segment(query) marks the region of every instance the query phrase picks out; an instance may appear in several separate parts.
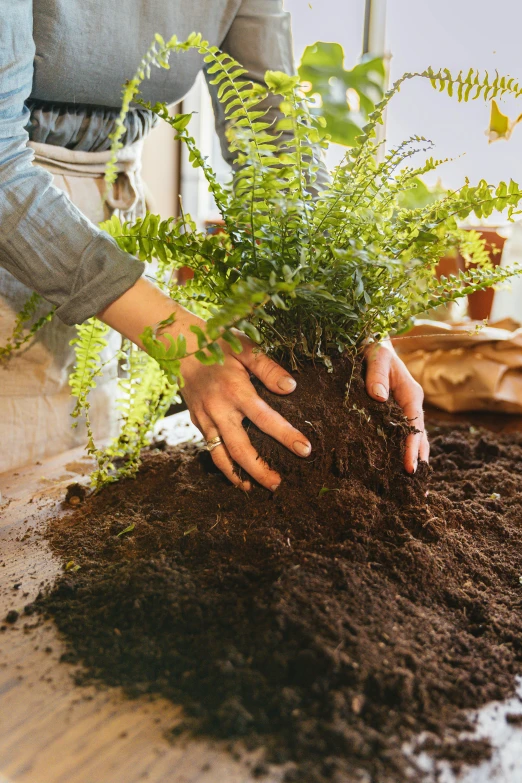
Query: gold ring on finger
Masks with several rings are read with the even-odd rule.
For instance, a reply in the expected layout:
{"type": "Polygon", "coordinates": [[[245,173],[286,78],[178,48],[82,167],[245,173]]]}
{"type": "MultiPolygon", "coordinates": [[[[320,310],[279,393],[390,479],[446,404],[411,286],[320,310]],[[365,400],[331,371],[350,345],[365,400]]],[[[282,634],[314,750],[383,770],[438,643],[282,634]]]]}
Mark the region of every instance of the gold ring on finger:
{"type": "Polygon", "coordinates": [[[206,448],[208,452],[210,452],[218,446],[223,444],[223,442],[220,436],[217,436],[207,441],[206,442],[206,448]]]}

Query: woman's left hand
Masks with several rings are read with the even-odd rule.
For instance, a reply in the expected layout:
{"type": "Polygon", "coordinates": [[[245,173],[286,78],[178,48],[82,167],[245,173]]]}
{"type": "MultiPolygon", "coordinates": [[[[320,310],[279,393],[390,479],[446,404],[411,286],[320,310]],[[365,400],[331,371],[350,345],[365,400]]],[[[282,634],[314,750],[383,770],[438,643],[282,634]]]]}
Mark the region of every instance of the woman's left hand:
{"type": "Polygon", "coordinates": [[[377,401],[386,401],[391,391],[396,402],[402,409],[409,422],[418,431],[409,435],[406,442],[406,450],[404,460],[405,470],[410,473],[415,473],[419,459],[427,462],[429,458],[429,444],[424,425],[423,402],[423,390],[419,383],[415,381],[404,363],[398,356],[390,341],[369,345],[365,352],[366,372],[366,389],[368,394],[377,401]]]}

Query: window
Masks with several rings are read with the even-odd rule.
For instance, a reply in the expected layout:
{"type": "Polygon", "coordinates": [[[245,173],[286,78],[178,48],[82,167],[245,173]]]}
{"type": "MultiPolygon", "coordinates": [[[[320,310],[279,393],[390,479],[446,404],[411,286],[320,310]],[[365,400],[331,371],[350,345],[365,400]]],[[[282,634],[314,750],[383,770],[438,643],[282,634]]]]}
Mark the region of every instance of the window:
{"type": "MultiPolygon", "coordinates": [[[[456,73],[461,69],[467,72],[470,67],[511,75],[522,82],[522,58],[520,54],[522,34],[522,4],[517,0],[498,0],[493,4],[484,0],[439,0],[435,3],[407,0],[388,0],[387,17],[387,49],[391,52],[390,73],[392,81],[405,72],[422,70],[431,64],[434,68],[445,67],[456,73]]],[[[413,133],[425,136],[437,144],[433,156],[457,158],[430,176],[432,181],[439,176],[446,187],[459,187],[467,175],[474,182],[483,177],[493,183],[502,179],[522,181],[522,125],[514,129],[512,139],[508,142],[501,140],[489,145],[485,133],[489,119],[489,106],[483,101],[461,104],[445,95],[438,95],[426,81],[418,80],[405,85],[391,103],[387,118],[388,147],[394,146],[413,133]]],[[[503,112],[517,117],[522,111],[522,101],[508,100],[500,104],[503,112]]]]}
{"type": "Polygon", "coordinates": [[[285,9],[292,14],[292,23],[295,59],[298,63],[306,46],[318,41],[335,42],[339,43],[344,47],[347,64],[352,65],[359,57],[362,50],[365,10],[365,0],[309,0],[284,0],[285,9]]]}
{"type": "MultiPolygon", "coordinates": [[[[522,60],[520,53],[522,33],[522,4],[517,0],[498,0],[494,7],[486,0],[439,0],[432,4],[425,0],[388,0],[386,10],[386,49],[390,56],[390,82],[407,71],[424,70],[427,66],[448,67],[453,73],[472,67],[511,75],[522,81],[522,60]]],[[[428,181],[435,182],[439,176],[446,187],[459,187],[467,175],[473,183],[483,177],[492,182],[512,178],[522,183],[522,124],[514,130],[512,140],[489,144],[485,134],[489,118],[489,106],[482,101],[461,104],[445,95],[438,95],[426,81],[406,83],[388,110],[386,132],[388,149],[413,134],[424,135],[435,143],[434,157],[455,158],[427,177],[428,181]]],[[[366,0],[285,0],[285,7],[292,15],[295,58],[298,62],[306,46],[320,40],[340,42],[344,49],[347,68],[355,63],[362,52],[366,0]]],[[[193,130],[204,153],[208,156],[223,179],[227,178],[227,167],[220,155],[219,146],[213,127],[212,110],[204,82],[201,78],[184,103],[184,110],[198,112],[193,121],[193,130]]],[[[201,172],[191,169],[185,157],[182,167],[182,188],[186,209],[201,223],[216,216],[201,172]]],[[[522,113],[522,99],[501,101],[501,109],[513,118],[522,113]]],[[[341,148],[330,153],[328,164],[334,164],[343,154],[341,148]]],[[[383,15],[386,2],[373,0],[373,6],[383,15]]]]}
{"type": "MultiPolygon", "coordinates": [[[[292,20],[295,60],[299,61],[306,46],[321,40],[341,43],[345,51],[347,67],[351,67],[360,56],[362,49],[366,0],[291,0],[284,0],[285,7],[292,15],[292,20]]],[[[228,167],[221,155],[217,136],[214,130],[212,107],[204,79],[201,74],[196,84],[183,102],[183,112],[196,112],[191,122],[191,132],[197,140],[200,149],[209,159],[221,180],[227,180],[228,167]]],[[[183,147],[181,169],[181,187],[184,209],[190,213],[200,227],[218,216],[201,170],[192,168],[188,161],[188,155],[183,147]]],[[[333,152],[330,160],[333,164],[342,154],[333,152]]]]}

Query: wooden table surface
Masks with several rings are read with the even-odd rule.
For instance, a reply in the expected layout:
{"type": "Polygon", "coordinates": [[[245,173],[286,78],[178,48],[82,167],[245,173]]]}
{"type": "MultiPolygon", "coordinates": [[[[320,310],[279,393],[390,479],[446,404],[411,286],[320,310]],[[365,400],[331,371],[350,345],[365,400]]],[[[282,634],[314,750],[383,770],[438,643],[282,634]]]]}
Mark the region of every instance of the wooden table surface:
{"type": "MultiPolygon", "coordinates": [[[[64,647],[51,622],[35,627],[35,618],[22,615],[13,626],[1,621],[10,609],[20,610],[36,596],[40,588],[60,571],[61,564],[54,559],[42,534],[47,518],[62,511],[61,503],[67,484],[86,479],[91,463],[84,456],[81,448],[12,473],[0,475],[0,608],[0,652],[0,783],[183,783],[251,783],[255,780],[250,771],[257,755],[245,753],[239,762],[217,744],[180,738],[173,744],[166,740],[164,733],[180,720],[180,709],[166,700],[126,700],[118,689],[99,690],[74,686],[72,678],[73,666],[58,662],[64,647]]],[[[478,425],[482,423],[497,431],[522,430],[522,417],[495,416],[490,422],[483,414],[451,416],[430,410],[429,419],[466,421],[478,425]]],[[[180,414],[168,434],[170,443],[195,435],[186,414],[180,414]]],[[[280,783],[282,772],[274,770],[262,780],[266,783],[280,783]]],[[[494,775],[487,780],[505,780],[494,775]]]]}
{"type": "MultiPolygon", "coordinates": [[[[9,609],[20,610],[35,597],[43,584],[58,573],[61,565],[53,557],[42,534],[46,519],[60,511],[65,486],[88,474],[90,465],[81,448],[39,464],[0,476],[0,626],[5,628],[0,633],[0,783],[131,783],[142,781],[149,783],[251,783],[254,779],[250,772],[257,754],[244,754],[239,762],[217,744],[180,738],[172,745],[163,734],[180,720],[180,708],[165,700],[126,700],[118,689],[99,690],[75,686],[71,676],[75,667],[58,662],[64,647],[51,622],[35,627],[35,617],[22,615],[14,625],[2,622],[9,609]]],[[[268,783],[279,783],[282,773],[276,771],[263,779],[268,783]]],[[[188,424],[181,435],[192,434],[188,424]]]]}

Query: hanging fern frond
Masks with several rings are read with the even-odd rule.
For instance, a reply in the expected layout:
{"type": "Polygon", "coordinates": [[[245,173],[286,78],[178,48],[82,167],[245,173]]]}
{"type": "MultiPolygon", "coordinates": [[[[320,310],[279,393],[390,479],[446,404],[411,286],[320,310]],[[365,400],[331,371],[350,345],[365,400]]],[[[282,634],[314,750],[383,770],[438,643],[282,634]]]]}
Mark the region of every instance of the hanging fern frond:
{"type": "Polygon", "coordinates": [[[92,318],[77,327],[77,335],[69,344],[74,347],[76,362],[74,369],[69,379],[72,394],[76,399],[76,404],[72,415],[76,420],[90,407],[86,396],[96,385],[96,378],[102,373],[102,365],[101,354],[108,344],[106,338],[110,328],[97,318],[92,318]]]}
{"type": "Polygon", "coordinates": [[[172,384],[155,360],[129,343],[126,350],[127,360],[124,369],[126,374],[119,382],[118,408],[121,414],[120,430],[118,436],[104,452],[113,465],[117,460],[119,464],[111,478],[134,475],[140,464],[141,450],[149,443],[154,426],[164,415],[173,402],[179,402],[177,384],[172,384]]]}
{"type": "Polygon", "coordinates": [[[77,427],[80,417],[84,418],[87,434],[87,440],[86,449],[88,454],[97,460],[97,468],[92,477],[93,485],[98,485],[109,480],[109,471],[112,466],[107,455],[96,447],[89,413],[90,409],[89,394],[96,386],[96,380],[101,374],[103,370],[103,365],[101,357],[102,351],[108,346],[107,337],[110,328],[96,318],[92,318],[77,327],[77,336],[70,343],[74,348],[76,360],[74,368],[70,376],[69,381],[72,396],[77,399],[71,415],[73,419],[73,427],[77,427]]]}
{"type": "Polygon", "coordinates": [[[476,69],[470,68],[466,74],[462,70],[455,76],[447,69],[440,69],[436,71],[429,68],[420,75],[430,79],[432,86],[442,92],[447,92],[451,98],[456,92],[458,101],[476,100],[482,98],[485,102],[495,98],[510,96],[517,98],[522,95],[522,86],[513,78],[509,76],[500,76],[496,70],[493,79],[487,71],[481,72],[476,69]]]}
{"type": "Polygon", "coordinates": [[[398,93],[405,82],[418,78],[429,80],[432,86],[440,92],[445,92],[450,97],[456,95],[459,102],[482,99],[486,102],[494,98],[511,96],[518,99],[522,94],[522,87],[517,80],[509,76],[500,76],[496,71],[493,80],[487,71],[483,73],[476,69],[470,68],[466,75],[461,70],[457,75],[453,75],[448,69],[440,69],[436,71],[430,67],[421,72],[404,73],[385,94],[382,100],[376,104],[375,109],[369,116],[369,122],[363,129],[363,133],[358,139],[357,148],[361,150],[367,140],[374,138],[377,125],[382,125],[385,111],[392,98],[398,93]]]}
{"type": "Polygon", "coordinates": [[[30,342],[37,333],[44,325],[52,320],[56,307],[52,308],[49,312],[40,317],[29,326],[30,323],[34,318],[42,302],[42,297],[34,291],[26,301],[24,305],[17,315],[15,321],[12,332],[7,342],[4,346],[0,346],[0,361],[8,359],[17,351],[30,342]]]}

